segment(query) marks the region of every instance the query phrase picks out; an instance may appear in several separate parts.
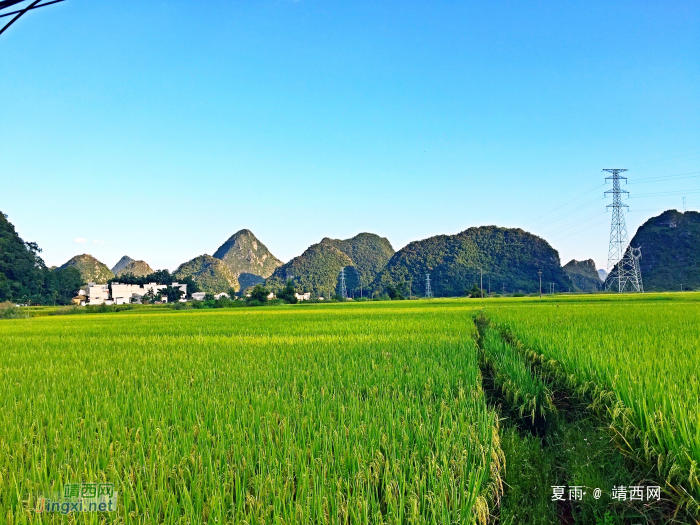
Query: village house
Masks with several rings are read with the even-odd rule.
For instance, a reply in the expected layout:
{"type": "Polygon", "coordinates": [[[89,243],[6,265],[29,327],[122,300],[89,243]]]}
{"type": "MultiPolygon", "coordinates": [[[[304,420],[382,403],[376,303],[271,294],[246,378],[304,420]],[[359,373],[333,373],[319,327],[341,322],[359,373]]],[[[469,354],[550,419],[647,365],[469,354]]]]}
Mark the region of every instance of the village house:
{"type": "MultiPolygon", "coordinates": [[[[108,305],[115,304],[119,305],[133,303],[140,304],[144,296],[148,294],[151,290],[153,295],[157,295],[159,291],[166,289],[169,285],[162,285],[155,283],[149,283],[142,286],[138,285],[114,282],[110,285],[89,283],[86,293],[82,289],[75,299],[80,299],[81,295],[87,298],[87,305],[104,304],[108,305]]],[[[179,302],[186,302],[185,298],[187,285],[173,282],[171,286],[182,291],[183,295],[179,302]]],[[[160,302],[167,302],[167,298],[163,297],[160,302]]],[[[79,304],[85,304],[84,299],[79,304]]]]}

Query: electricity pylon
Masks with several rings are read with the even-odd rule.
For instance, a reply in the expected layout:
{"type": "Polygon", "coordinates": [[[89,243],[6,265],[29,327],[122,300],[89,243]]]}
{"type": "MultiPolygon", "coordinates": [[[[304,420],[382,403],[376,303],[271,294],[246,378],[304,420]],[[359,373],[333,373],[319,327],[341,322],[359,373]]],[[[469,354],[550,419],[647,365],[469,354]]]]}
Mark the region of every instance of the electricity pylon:
{"type": "Polygon", "coordinates": [[[629,207],[622,202],[622,195],[630,192],[621,189],[620,180],[628,180],[623,176],[619,175],[627,169],[604,169],[603,171],[611,173],[605,180],[612,180],[613,188],[604,193],[613,195],[613,202],[606,207],[612,209],[612,216],[607,270],[608,274],[605,283],[605,290],[617,289],[618,292],[623,292],[629,284],[634,291],[643,292],[641,273],[639,266],[639,258],[641,258],[641,248],[632,248],[629,243],[624,216],[624,209],[629,207]]]}
{"type": "Polygon", "coordinates": [[[341,296],[344,300],[348,298],[346,285],[345,280],[345,272],[344,268],[342,268],[340,274],[340,294],[341,296]]]}
{"type": "Polygon", "coordinates": [[[425,298],[431,298],[433,297],[433,293],[431,288],[430,275],[429,273],[426,273],[425,298]]]}

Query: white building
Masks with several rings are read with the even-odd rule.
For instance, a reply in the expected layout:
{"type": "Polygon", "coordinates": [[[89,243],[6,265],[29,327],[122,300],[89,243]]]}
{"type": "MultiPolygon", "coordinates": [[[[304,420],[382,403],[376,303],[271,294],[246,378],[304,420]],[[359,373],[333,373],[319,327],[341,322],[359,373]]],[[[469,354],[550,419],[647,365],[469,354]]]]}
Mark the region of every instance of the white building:
{"type": "Polygon", "coordinates": [[[223,293],[215,294],[214,297],[217,301],[223,297],[224,297],[228,299],[230,299],[230,298],[229,294],[222,292],[223,293]]]}
{"type": "Polygon", "coordinates": [[[109,286],[105,284],[88,283],[86,294],[87,299],[89,304],[106,304],[108,301],[111,305],[110,291],[109,293],[109,286]]]}
{"type": "Polygon", "coordinates": [[[307,300],[307,301],[311,299],[311,293],[309,292],[301,294],[295,292],[295,296],[298,301],[302,301],[307,300]]]}
{"type": "Polygon", "coordinates": [[[191,294],[193,300],[203,301],[205,297],[206,293],[204,292],[195,292],[191,294]]]}
{"type": "MultiPolygon", "coordinates": [[[[110,286],[101,284],[89,283],[87,291],[88,304],[118,304],[141,303],[142,298],[150,292],[151,290],[155,296],[160,291],[165,289],[169,285],[160,285],[156,283],[149,283],[143,286],[139,285],[112,282],[110,291],[110,286]]],[[[171,287],[180,289],[186,296],[186,291],[187,285],[173,282],[171,287]]],[[[184,297],[179,300],[182,302],[186,301],[184,297]]],[[[167,302],[167,298],[163,298],[163,302],[167,302]]]]}

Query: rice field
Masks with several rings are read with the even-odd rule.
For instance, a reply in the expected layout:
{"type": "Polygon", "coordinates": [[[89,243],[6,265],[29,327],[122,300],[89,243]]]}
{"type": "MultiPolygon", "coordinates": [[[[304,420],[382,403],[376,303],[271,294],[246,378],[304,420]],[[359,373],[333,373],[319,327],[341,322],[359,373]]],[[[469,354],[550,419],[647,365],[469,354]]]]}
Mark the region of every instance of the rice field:
{"type": "Polygon", "coordinates": [[[166,523],[485,523],[501,491],[500,475],[503,465],[495,413],[485,406],[468,304],[443,302],[427,305],[358,304],[177,312],[124,312],[117,314],[60,316],[4,321],[0,324],[0,400],[0,520],[9,524],[75,522],[166,523]],[[113,482],[119,498],[117,512],[62,515],[34,512],[39,494],[63,491],[64,484],[113,482]]]}
{"type": "Polygon", "coordinates": [[[699,494],[700,430],[700,329],[700,294],[646,294],[642,296],[605,296],[416,301],[292,306],[197,311],[137,310],[118,313],[52,316],[0,321],[0,523],[244,523],[253,524],[332,523],[497,523],[500,497],[509,497],[501,479],[509,465],[500,445],[501,431],[497,413],[488,403],[482,384],[484,372],[524,418],[548,418],[557,412],[551,389],[553,381],[590,401],[590,409],[619,434],[623,452],[654,469],[692,514],[699,494]],[[119,499],[115,513],[36,513],[38,499],[74,483],[113,483],[119,499]],[[491,323],[479,338],[473,320],[481,311],[491,323]]]}
{"type": "Polygon", "coordinates": [[[694,514],[700,515],[700,352],[700,298],[698,294],[649,294],[638,296],[575,298],[557,298],[530,304],[527,308],[502,302],[485,308],[486,315],[509,335],[513,335],[526,354],[570,390],[591,401],[591,409],[597,411],[615,434],[624,453],[653,468],[665,484],[665,489],[694,514]]]}

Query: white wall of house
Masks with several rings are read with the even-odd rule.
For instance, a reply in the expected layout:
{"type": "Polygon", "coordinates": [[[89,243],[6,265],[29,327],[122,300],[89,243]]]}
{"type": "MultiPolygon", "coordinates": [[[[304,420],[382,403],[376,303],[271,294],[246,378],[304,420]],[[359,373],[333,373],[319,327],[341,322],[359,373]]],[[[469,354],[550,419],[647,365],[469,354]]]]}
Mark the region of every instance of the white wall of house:
{"type": "MultiPolygon", "coordinates": [[[[128,304],[134,299],[138,301],[151,290],[156,294],[161,290],[167,289],[167,285],[161,285],[154,283],[149,283],[142,286],[138,285],[113,282],[111,285],[111,296],[115,303],[116,304],[128,304]]],[[[186,294],[187,285],[174,282],[172,284],[172,288],[178,288],[186,294]]]]}
{"type": "Polygon", "coordinates": [[[110,299],[109,286],[105,284],[101,284],[89,283],[87,290],[88,304],[94,305],[97,304],[103,304],[110,299]]]}
{"type": "Polygon", "coordinates": [[[311,293],[309,292],[301,294],[295,292],[295,296],[298,301],[310,300],[311,298],[311,293]]]}

